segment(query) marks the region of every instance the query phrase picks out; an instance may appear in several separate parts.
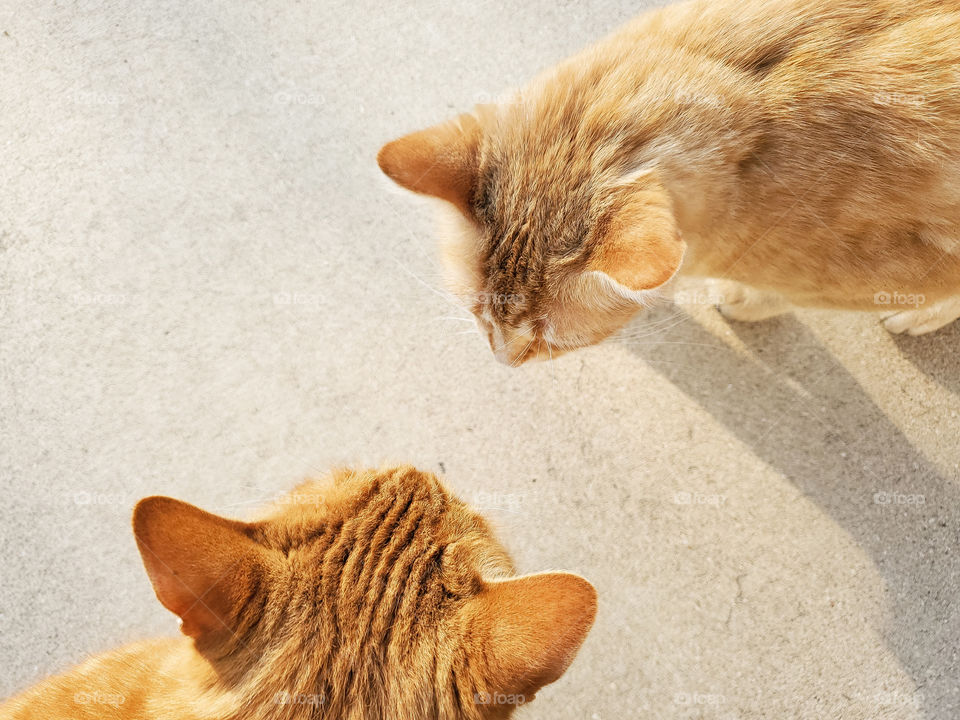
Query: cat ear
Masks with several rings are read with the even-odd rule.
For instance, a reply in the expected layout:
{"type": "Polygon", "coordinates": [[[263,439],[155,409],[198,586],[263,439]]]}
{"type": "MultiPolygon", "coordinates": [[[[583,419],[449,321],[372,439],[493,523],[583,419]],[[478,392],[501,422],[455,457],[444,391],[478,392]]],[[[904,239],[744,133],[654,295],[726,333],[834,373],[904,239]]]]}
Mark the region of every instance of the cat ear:
{"type": "Polygon", "coordinates": [[[507,695],[522,695],[529,701],[541,687],[559,679],[571,663],[593,623],[597,607],[596,591],[591,584],[579,576],[567,573],[545,573],[489,583],[473,600],[474,625],[485,648],[484,655],[488,661],[487,678],[494,691],[507,695]]]}
{"type": "Polygon", "coordinates": [[[641,301],[644,292],[658,288],[667,282],[679,271],[686,249],[676,224],[669,195],[650,173],[644,173],[618,186],[612,207],[603,226],[603,234],[588,266],[588,270],[598,273],[611,290],[626,298],[641,301]]]}
{"type": "Polygon", "coordinates": [[[146,570],[159,600],[168,609],[180,617],[182,633],[195,638],[234,629],[238,613],[266,571],[266,550],[245,534],[247,524],[222,518],[175,499],[163,497],[149,497],[138,502],[133,515],[133,529],[146,570]]]}
{"type": "Polygon", "coordinates": [[[402,137],[387,144],[378,153],[377,160],[382,171],[394,181],[406,189],[445,200],[453,204],[466,214],[471,215],[471,200],[476,184],[479,146],[481,135],[480,123],[474,115],[464,114],[455,120],[402,137]]]}

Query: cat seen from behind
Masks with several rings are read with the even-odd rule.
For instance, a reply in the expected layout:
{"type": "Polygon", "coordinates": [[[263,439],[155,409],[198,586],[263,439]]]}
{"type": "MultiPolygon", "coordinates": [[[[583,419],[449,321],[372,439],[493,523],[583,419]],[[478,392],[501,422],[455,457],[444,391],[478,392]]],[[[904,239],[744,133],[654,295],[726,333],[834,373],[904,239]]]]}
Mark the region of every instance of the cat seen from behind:
{"type": "Polygon", "coordinates": [[[137,504],[132,523],[144,564],[159,601],[179,617],[184,637],[145,641],[91,659],[68,673],[45,681],[0,706],[1,720],[286,720],[326,718],[340,720],[483,720],[506,717],[566,671],[591,627],[597,607],[594,587],[577,575],[555,572],[516,577],[512,563],[483,518],[449,493],[435,476],[407,467],[378,471],[337,471],[326,480],[306,482],[251,522],[231,521],[172,498],[150,497],[137,504]]]}

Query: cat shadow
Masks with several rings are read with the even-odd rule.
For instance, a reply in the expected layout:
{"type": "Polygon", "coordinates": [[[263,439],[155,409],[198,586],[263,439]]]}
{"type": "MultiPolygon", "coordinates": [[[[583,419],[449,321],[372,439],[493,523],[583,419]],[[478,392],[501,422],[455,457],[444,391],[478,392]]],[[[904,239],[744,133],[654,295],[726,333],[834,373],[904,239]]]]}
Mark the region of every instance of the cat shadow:
{"type": "MultiPolygon", "coordinates": [[[[957,533],[960,492],[955,479],[943,476],[912,445],[856,381],[804,325],[790,315],[759,324],[730,323],[731,329],[753,355],[745,358],[692,320],[677,324],[648,343],[627,347],[697,402],[764,461],[791,481],[809,499],[821,507],[868,553],[886,582],[886,599],[893,613],[884,638],[913,680],[920,694],[909,700],[920,707],[927,718],[958,717],[954,652],[960,641],[960,613],[953,612],[960,570],[957,533]],[[925,498],[922,506],[903,504],[908,496],[925,498]]],[[[917,358],[931,359],[931,372],[940,372],[942,346],[929,341],[935,352],[920,348],[917,358]]]]}
{"type": "Polygon", "coordinates": [[[895,342],[902,355],[930,378],[955,395],[960,396],[960,320],[935,333],[917,337],[905,336],[895,336],[895,342]]]}

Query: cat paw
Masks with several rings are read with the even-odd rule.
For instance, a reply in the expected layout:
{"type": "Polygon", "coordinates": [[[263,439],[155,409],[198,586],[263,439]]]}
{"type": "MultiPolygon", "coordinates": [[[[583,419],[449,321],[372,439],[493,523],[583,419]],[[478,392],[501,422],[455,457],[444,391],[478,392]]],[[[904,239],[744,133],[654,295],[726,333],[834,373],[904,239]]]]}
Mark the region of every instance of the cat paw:
{"type": "Polygon", "coordinates": [[[740,322],[759,322],[782,314],[790,310],[790,304],[781,296],[777,294],[758,290],[739,284],[732,284],[723,289],[721,300],[717,306],[722,315],[727,319],[740,322]]]}
{"type": "Polygon", "coordinates": [[[886,317],[882,322],[888,331],[894,334],[906,334],[917,336],[933,332],[950,324],[960,317],[960,297],[948,299],[922,308],[897,312],[886,317]]]}

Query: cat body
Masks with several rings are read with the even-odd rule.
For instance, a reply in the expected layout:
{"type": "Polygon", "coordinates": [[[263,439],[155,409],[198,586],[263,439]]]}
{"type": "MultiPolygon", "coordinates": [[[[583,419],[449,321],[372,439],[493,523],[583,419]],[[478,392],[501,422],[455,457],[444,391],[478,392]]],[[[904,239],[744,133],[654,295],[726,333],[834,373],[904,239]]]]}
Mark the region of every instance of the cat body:
{"type": "Polygon", "coordinates": [[[583,578],[562,572],[516,577],[510,560],[481,517],[447,492],[433,475],[405,467],[379,471],[339,471],[326,480],[308,482],[270,508],[260,519],[248,523],[225,519],[170,498],[148,498],[137,505],[133,527],[148,574],[161,603],[180,617],[184,637],[146,641],[96,657],[65,674],[43,682],[0,706],[1,720],[290,720],[327,718],[333,720],[483,720],[506,717],[566,670],[591,626],[596,608],[596,592],[583,578]]]}
{"type": "Polygon", "coordinates": [[[78,720],[129,720],[133,718],[199,720],[213,715],[191,711],[191,706],[205,694],[204,688],[216,684],[210,665],[199,660],[189,638],[171,638],[141,642],[91,658],[67,673],[47,680],[0,706],[0,718],[14,720],[58,720],[63,717],[78,720]]]}
{"type": "Polygon", "coordinates": [[[960,317],[960,2],[921,0],[779,0],[697,0],[648,13],[595,46],[548,71],[508,101],[387,144],[378,156],[383,171],[407,188],[448,201],[456,211],[445,245],[455,291],[465,297],[501,358],[513,364],[597,342],[616,330],[677,275],[721,280],[722,309],[734,319],[759,320],[796,305],[858,310],[901,311],[887,322],[894,331],[926,332],[960,317]],[[498,308],[474,298],[523,298],[498,308]]]}

